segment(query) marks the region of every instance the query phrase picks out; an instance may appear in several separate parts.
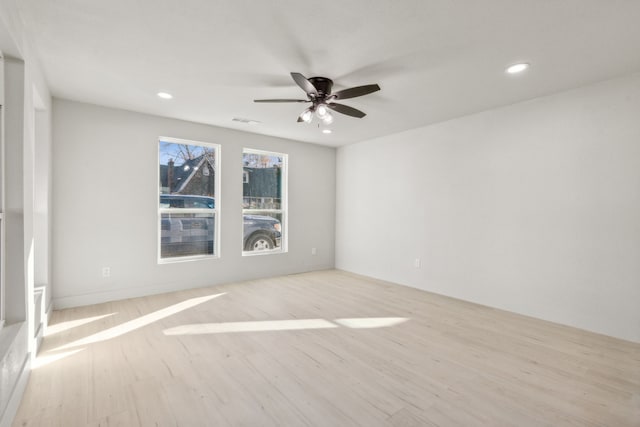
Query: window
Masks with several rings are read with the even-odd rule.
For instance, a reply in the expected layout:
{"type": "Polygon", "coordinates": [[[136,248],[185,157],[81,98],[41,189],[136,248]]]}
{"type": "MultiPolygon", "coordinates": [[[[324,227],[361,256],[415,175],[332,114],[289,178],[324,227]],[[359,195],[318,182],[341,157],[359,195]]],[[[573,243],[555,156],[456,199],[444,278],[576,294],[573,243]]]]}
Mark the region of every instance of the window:
{"type": "Polygon", "coordinates": [[[243,149],[243,255],[250,255],[282,252],[286,252],[287,196],[287,155],[248,149],[243,149]]]}
{"type": "Polygon", "coordinates": [[[158,211],[159,257],[160,261],[193,259],[218,256],[219,188],[219,146],[215,144],[162,137],[159,141],[159,206],[158,211]]]}

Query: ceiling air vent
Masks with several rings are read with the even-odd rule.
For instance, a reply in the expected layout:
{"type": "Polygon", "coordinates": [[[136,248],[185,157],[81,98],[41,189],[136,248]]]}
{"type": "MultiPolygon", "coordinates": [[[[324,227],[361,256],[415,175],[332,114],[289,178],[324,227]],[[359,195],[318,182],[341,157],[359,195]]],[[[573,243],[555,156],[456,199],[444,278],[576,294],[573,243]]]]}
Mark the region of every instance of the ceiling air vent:
{"type": "Polygon", "coordinates": [[[236,118],[238,117],[234,118],[233,117],[232,121],[241,123],[253,125],[261,123],[261,122],[254,120],[243,118],[236,118]]]}

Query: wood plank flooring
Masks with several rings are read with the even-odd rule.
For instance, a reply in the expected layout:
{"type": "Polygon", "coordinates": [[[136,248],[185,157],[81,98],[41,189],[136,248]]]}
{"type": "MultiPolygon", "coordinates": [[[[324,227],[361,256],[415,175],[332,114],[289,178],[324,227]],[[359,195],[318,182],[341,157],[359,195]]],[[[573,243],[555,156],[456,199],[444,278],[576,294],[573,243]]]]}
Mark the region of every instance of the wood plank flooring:
{"type": "Polygon", "coordinates": [[[640,345],[338,271],[323,271],[205,288],[65,310],[55,312],[13,426],[127,426],[612,426],[640,426],[640,345]]]}

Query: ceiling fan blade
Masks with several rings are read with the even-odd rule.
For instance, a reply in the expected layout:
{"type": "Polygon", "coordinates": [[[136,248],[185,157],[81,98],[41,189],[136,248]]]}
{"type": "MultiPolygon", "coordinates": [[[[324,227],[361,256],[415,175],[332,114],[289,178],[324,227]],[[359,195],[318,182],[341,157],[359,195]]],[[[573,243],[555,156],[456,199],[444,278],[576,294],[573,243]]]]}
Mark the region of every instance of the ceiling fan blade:
{"type": "Polygon", "coordinates": [[[327,107],[337,112],[350,116],[360,118],[364,117],[366,114],[359,110],[349,106],[341,104],[335,103],[328,103],[327,107]]]}
{"type": "Polygon", "coordinates": [[[298,86],[299,86],[309,95],[318,96],[318,92],[314,85],[304,76],[302,74],[294,72],[290,72],[292,77],[298,86]]]}
{"type": "Polygon", "coordinates": [[[257,99],[253,101],[259,103],[261,102],[274,103],[295,102],[311,102],[307,100],[293,99],[257,99]]]}
{"type": "Polygon", "coordinates": [[[369,94],[380,90],[379,84],[371,84],[369,85],[365,85],[346,89],[336,92],[331,95],[337,99],[345,99],[357,97],[369,94]]]}

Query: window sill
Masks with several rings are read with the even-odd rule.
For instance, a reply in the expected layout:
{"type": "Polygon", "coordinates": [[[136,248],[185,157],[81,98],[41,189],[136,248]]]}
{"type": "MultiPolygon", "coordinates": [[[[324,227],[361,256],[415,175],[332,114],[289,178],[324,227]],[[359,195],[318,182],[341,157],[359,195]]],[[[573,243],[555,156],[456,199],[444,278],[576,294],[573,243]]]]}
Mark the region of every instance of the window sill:
{"type": "Polygon", "coordinates": [[[204,255],[200,256],[190,256],[170,258],[164,258],[158,259],[158,265],[167,264],[171,264],[187,262],[207,260],[215,260],[220,259],[219,255],[204,255]]]}
{"type": "Polygon", "coordinates": [[[252,257],[256,256],[273,255],[282,254],[287,253],[287,251],[280,248],[272,250],[265,250],[247,251],[243,251],[242,254],[243,257],[252,257]]]}

